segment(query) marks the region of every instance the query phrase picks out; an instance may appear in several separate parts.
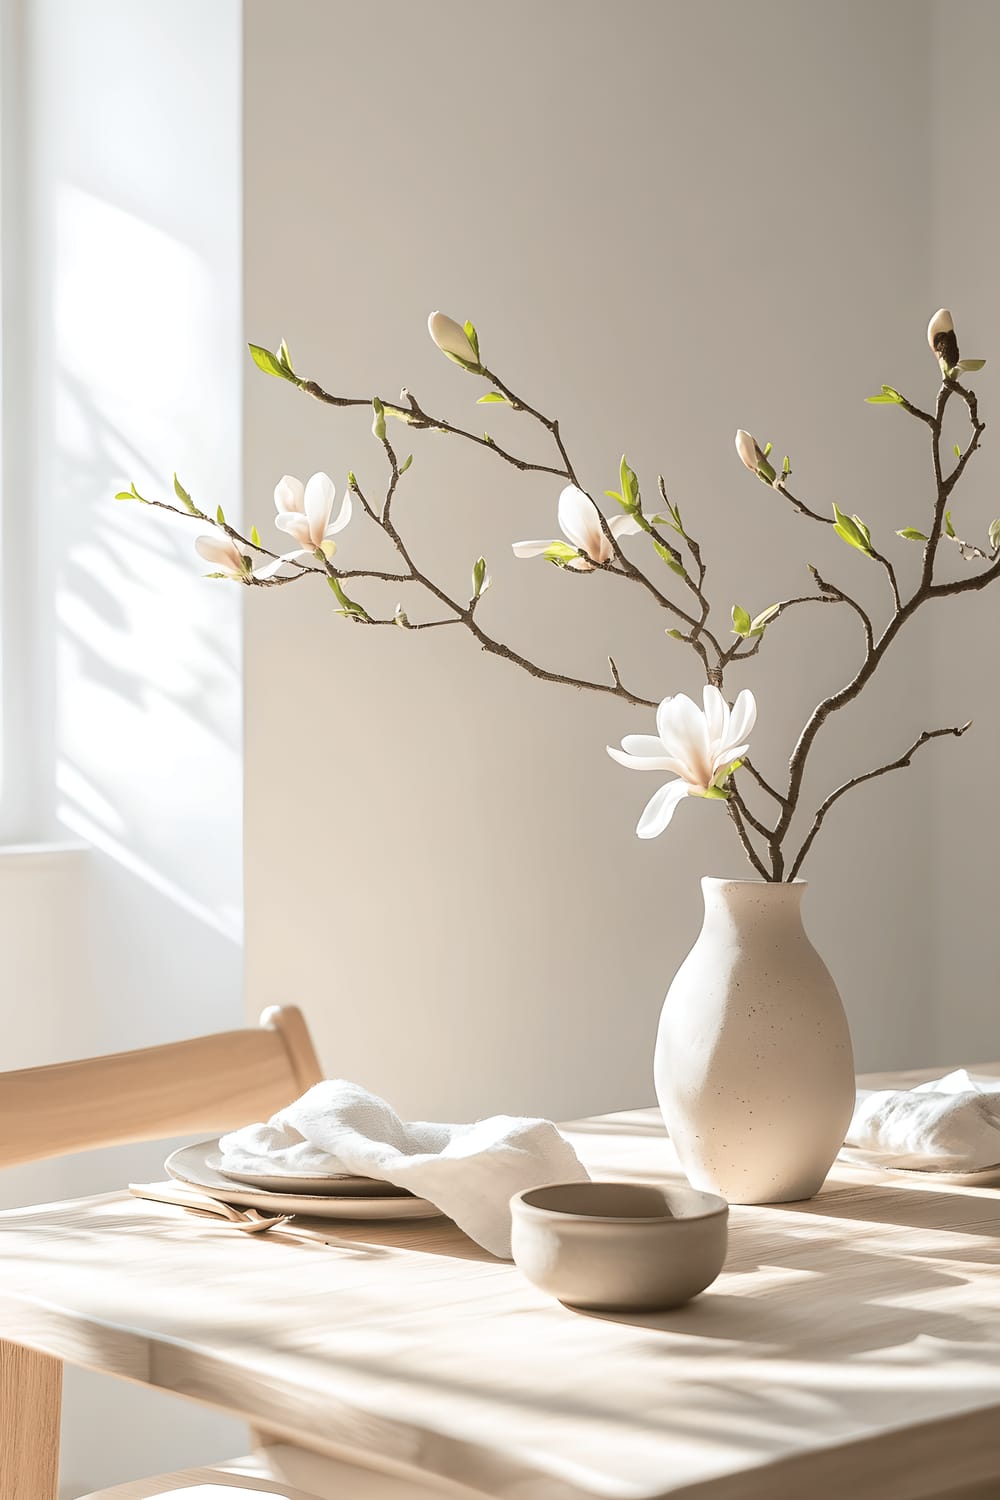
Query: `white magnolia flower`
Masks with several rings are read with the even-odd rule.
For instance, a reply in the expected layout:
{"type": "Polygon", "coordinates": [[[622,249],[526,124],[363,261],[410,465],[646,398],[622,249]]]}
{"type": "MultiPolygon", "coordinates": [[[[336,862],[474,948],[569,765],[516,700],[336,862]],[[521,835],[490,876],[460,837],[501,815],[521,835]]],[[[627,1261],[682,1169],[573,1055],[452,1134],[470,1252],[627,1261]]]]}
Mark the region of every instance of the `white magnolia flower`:
{"type": "Polygon", "coordinates": [[[466,333],[462,325],[438,310],[430,314],[428,320],[428,330],[434,342],[441,351],[462,363],[476,367],[480,365],[479,354],[466,333]]]}
{"type": "Polygon", "coordinates": [[[199,556],[212,565],[215,570],[233,578],[245,578],[251,573],[250,565],[233,540],[223,533],[207,533],[197,536],[194,544],[199,556]]]}
{"type": "MultiPolygon", "coordinates": [[[[557,519],[564,536],[571,545],[587,555],[567,559],[564,565],[574,570],[591,571],[594,563],[607,563],[613,556],[613,550],[601,526],[599,511],[591,498],[573,484],[563,489],[558,502],[557,519]]],[[[516,541],[511,548],[517,557],[524,558],[543,554],[558,543],[558,539],[516,541]]],[[[633,515],[623,514],[613,517],[608,523],[610,531],[615,538],[636,533],[642,529],[633,515]]]]}
{"type": "Polygon", "coordinates": [[[755,696],[748,690],[741,691],[731,709],[718,688],[706,685],[703,694],[703,711],[683,693],[663,700],[656,713],[657,735],[628,735],[622,741],[622,750],[608,746],[608,755],[629,769],[672,772],[676,778],[660,787],[645,806],[636,829],[638,837],[646,839],[657,836],[666,829],[680,800],[686,796],[705,796],[720,791],[733,766],[749,749],[749,735],[756,721],[755,696]]]}
{"type": "Polygon", "coordinates": [[[312,476],[304,486],[300,480],[290,475],[283,476],[273,491],[277,514],[275,521],[276,527],[300,543],[299,547],[283,554],[254,572],[255,577],[265,579],[273,577],[284,563],[320,553],[328,561],[336,551],[335,534],[344,529],[352,519],[353,507],[350,492],[346,493],[336,518],[331,520],[337,489],[329,476],[321,472],[312,476]]]}
{"type": "Polygon", "coordinates": [[[327,474],[320,472],[312,476],[305,485],[296,478],[285,474],[275,488],[274,497],[277,512],[275,523],[278,529],[292,536],[300,545],[301,551],[287,554],[287,560],[319,550],[329,559],[337,548],[332,538],[350,523],[353,508],[350,493],[346,493],[336,518],[332,519],[337,487],[327,474]]]}

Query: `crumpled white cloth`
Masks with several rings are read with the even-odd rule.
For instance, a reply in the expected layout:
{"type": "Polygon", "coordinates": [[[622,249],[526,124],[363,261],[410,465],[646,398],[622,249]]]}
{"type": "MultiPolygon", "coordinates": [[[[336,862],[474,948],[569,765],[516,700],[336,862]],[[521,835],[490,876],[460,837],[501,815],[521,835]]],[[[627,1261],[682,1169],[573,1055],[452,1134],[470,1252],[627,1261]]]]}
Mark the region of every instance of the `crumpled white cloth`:
{"type": "Polygon", "coordinates": [[[980,1170],[1000,1163],[1000,1079],[972,1075],[964,1068],[905,1091],[858,1091],[856,1108],[846,1139],[846,1147],[884,1154],[887,1165],[919,1169],[960,1172],[980,1170]]]}
{"type": "Polygon", "coordinates": [[[588,1180],[588,1174],[571,1146],[550,1121],[501,1115],[467,1124],[403,1122],[385,1101],[351,1081],[331,1080],[317,1084],[267,1122],[250,1125],[221,1137],[222,1166],[229,1171],[358,1175],[383,1179],[433,1203],[473,1239],[499,1258],[511,1258],[511,1197],[519,1191],[554,1183],[588,1180]]]}

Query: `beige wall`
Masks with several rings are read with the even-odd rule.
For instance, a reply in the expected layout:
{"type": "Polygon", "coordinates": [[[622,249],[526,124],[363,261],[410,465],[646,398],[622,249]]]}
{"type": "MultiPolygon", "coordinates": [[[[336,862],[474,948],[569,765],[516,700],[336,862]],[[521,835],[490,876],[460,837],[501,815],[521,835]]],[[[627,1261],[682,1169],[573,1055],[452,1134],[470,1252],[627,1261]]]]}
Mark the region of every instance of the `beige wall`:
{"type": "MultiPolygon", "coordinates": [[[[611,487],[623,446],[651,493],[658,468],[706,545],[716,598],[761,606],[807,587],[807,558],[884,611],[881,576],[830,533],[796,519],[737,465],[731,433],[745,425],[792,454],[799,490],[821,509],[836,499],[890,539],[925,486],[920,436],[899,411],[865,407],[861,398],[887,380],[930,400],[936,374],[923,341],[927,316],[943,295],[930,277],[928,11],[922,4],[676,3],[359,6],[251,1],[246,8],[246,332],[261,343],[287,336],[299,368],[339,392],[393,394],[405,381],[428,407],[476,423],[478,386],[435,353],[423,325],[432,307],[475,319],[490,362],[562,424],[588,488],[611,487]]],[[[722,806],[688,803],[659,842],[638,844],[633,824],[651,784],[612,765],[603,745],[649,725],[642,712],[530,681],[453,634],[356,630],[334,615],[325,589],[252,596],[247,612],[246,863],[248,1005],[293,998],[307,1006],[329,1069],[360,1078],[414,1113],[598,1110],[651,1099],[650,1048],[662,991],[699,924],[698,875],[744,870],[722,806]]],[[[558,487],[421,434],[396,512],[418,552],[458,589],[482,549],[497,581],[483,621],[548,662],[600,675],[608,649],[649,696],[701,688],[695,662],[662,634],[662,621],[614,579],[576,579],[510,556],[510,540],[550,532],[558,487]]],[[[808,923],[842,986],[863,1065],[916,1062],[937,1047],[932,827],[926,810],[940,774],[967,775],[972,749],[933,747],[908,775],[858,793],[829,823],[809,868],[808,923]]],[[[246,506],[265,525],[277,476],[323,468],[376,485],[382,470],[363,414],[335,414],[249,370],[246,389],[246,506]]],[[[860,646],[853,618],[817,608],[782,623],[745,677],[761,703],[755,756],[775,774],[812,702],[850,672],[860,646]]],[[[917,627],[882,676],[880,699],[844,714],[815,758],[813,805],[840,779],[902,749],[926,725],[927,639],[917,627]]],[[[373,555],[360,523],[341,540],[346,567],[373,555]]],[[[490,429],[535,444],[522,417],[500,410],[490,429]]]]}
{"type": "MultiPolygon", "coordinates": [[[[947,1059],[1000,1054],[998,1031],[996,855],[1000,806],[995,795],[1000,705],[996,683],[997,593],[944,602],[933,638],[934,712],[941,723],[975,719],[966,754],[936,777],[932,810],[934,888],[932,897],[935,1015],[933,1055],[947,1059]]],[[[944,86],[933,88],[932,197],[926,206],[933,247],[931,304],[952,298],[965,353],[992,356],[978,382],[990,427],[982,456],[957,498],[955,516],[964,534],[980,538],[1000,511],[997,481],[997,371],[1000,364],[1000,294],[996,271],[996,248],[1000,234],[1000,204],[989,165],[1000,151],[1000,123],[995,84],[1000,45],[1000,9],[988,0],[954,0],[934,7],[931,39],[934,75],[944,86]]]]}

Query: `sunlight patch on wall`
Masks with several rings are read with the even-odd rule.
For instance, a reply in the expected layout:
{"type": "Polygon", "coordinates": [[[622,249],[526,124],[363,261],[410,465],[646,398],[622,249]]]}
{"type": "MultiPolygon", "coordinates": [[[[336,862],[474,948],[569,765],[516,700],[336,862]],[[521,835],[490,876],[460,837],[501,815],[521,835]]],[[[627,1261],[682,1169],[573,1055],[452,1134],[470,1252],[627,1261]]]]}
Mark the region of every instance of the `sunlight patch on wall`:
{"type": "MultiPolygon", "coordinates": [[[[59,567],[55,598],[57,676],[56,766],[59,820],[218,932],[239,940],[240,874],[232,828],[241,773],[239,602],[233,589],[205,582],[192,542],[203,527],[112,496],[132,482],[150,499],[169,496],[173,467],[189,460],[184,482],[198,495],[211,478],[214,409],[197,374],[213,341],[223,349],[216,274],[189,245],[75,185],[60,184],[57,192],[50,347],[57,396],[50,491],[44,499],[58,536],[59,567]]],[[[207,510],[223,499],[235,510],[231,497],[212,495],[207,510]]]]}

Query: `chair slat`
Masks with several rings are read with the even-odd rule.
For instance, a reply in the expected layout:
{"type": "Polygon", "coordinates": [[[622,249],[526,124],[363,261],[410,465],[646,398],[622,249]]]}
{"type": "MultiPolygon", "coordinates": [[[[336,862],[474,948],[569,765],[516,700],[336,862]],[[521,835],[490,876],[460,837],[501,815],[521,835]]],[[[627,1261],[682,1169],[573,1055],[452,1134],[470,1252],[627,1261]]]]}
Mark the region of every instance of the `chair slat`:
{"type": "Polygon", "coordinates": [[[0,1167],[106,1146],[195,1133],[217,1134],[271,1114],[290,1102],[320,1077],[319,1065],[302,1015],[293,1007],[270,1009],[261,1028],[227,1032],[130,1052],[0,1074],[0,1167]]]}

